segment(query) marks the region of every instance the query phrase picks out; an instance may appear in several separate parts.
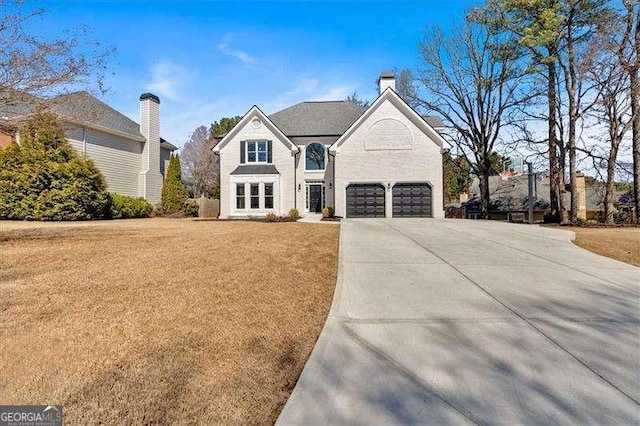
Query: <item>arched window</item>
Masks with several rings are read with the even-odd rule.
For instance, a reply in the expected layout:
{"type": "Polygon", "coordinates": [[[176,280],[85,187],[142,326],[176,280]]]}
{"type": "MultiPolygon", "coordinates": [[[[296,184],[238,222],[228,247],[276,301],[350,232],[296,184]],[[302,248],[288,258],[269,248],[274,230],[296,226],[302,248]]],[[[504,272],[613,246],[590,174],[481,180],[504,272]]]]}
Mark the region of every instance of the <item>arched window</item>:
{"type": "Polygon", "coordinates": [[[318,143],[313,143],[306,146],[305,157],[305,170],[312,171],[325,170],[325,157],[326,151],[324,146],[318,143]]]}

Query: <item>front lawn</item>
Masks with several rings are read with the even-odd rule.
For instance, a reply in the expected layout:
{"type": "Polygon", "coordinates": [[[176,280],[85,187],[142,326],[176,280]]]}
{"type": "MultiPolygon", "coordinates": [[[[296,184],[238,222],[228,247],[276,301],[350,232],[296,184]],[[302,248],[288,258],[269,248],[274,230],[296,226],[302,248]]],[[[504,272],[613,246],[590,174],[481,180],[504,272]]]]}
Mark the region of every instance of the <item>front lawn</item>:
{"type": "Polygon", "coordinates": [[[576,234],[575,244],[581,247],[601,255],[622,261],[633,265],[640,266],[640,228],[636,227],[599,227],[595,228],[581,227],[570,227],[569,229],[576,234]]]}
{"type": "Polygon", "coordinates": [[[151,219],[63,224],[0,222],[0,404],[63,404],[65,424],[215,423],[240,424],[273,423],[299,377],[328,313],[335,285],[339,227],[320,224],[196,221],[188,220],[151,219]]]}

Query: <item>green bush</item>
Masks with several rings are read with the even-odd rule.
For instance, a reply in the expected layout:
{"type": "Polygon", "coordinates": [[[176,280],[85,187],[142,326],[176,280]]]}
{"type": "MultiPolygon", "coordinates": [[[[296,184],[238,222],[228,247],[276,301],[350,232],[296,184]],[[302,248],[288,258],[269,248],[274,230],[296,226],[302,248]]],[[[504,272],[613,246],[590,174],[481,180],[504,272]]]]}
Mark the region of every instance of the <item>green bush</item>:
{"type": "Polygon", "coordinates": [[[198,217],[199,213],[199,206],[196,200],[188,199],[184,202],[182,209],[181,210],[184,215],[190,217],[198,217]]]}
{"type": "Polygon", "coordinates": [[[289,214],[288,215],[291,219],[296,220],[300,218],[301,217],[299,212],[298,209],[294,208],[293,208],[289,210],[289,214]]]}
{"type": "Polygon", "coordinates": [[[333,218],[335,213],[334,210],[334,208],[330,206],[326,206],[322,211],[322,214],[323,218],[333,218]]]}
{"type": "Polygon", "coordinates": [[[153,209],[153,207],[147,200],[142,197],[135,197],[127,196],[115,193],[110,193],[109,195],[111,200],[110,211],[110,218],[115,219],[144,218],[148,217],[153,209]]]}
{"type": "Polygon", "coordinates": [[[0,219],[36,220],[88,220],[108,217],[110,202],[104,178],[93,162],[80,157],[67,141],[63,128],[55,115],[47,113],[37,113],[28,120],[20,133],[21,144],[14,143],[0,152],[0,219]]]}
{"type": "Polygon", "coordinates": [[[163,185],[161,197],[161,203],[164,214],[171,215],[182,211],[184,205],[188,198],[188,192],[182,183],[181,176],[181,170],[180,161],[178,155],[172,156],[168,167],[163,185]]]}

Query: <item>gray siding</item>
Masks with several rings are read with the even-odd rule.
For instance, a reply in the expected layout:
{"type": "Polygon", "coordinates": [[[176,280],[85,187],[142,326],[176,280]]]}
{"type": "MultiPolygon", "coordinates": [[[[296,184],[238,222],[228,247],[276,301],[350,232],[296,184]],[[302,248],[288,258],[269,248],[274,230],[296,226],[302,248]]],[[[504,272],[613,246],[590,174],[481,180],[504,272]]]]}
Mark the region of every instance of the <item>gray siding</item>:
{"type": "Polygon", "coordinates": [[[168,167],[171,155],[171,150],[164,148],[161,147],[160,152],[160,172],[164,181],[165,173],[165,172],[168,167]]]}
{"type": "Polygon", "coordinates": [[[142,143],[127,139],[89,128],[84,128],[68,130],[67,136],[71,145],[82,155],[93,160],[105,177],[109,191],[131,196],[139,196],[138,187],[139,173],[141,169],[141,161],[142,143]]]}

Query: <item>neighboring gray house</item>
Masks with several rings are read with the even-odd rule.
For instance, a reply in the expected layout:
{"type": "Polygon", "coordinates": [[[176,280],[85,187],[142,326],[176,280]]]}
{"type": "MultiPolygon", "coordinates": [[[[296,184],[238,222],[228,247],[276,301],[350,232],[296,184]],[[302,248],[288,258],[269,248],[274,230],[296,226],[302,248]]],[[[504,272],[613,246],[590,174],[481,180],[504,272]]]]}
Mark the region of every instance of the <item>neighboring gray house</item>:
{"type": "Polygon", "coordinates": [[[345,101],[319,102],[304,102],[267,116],[256,106],[252,107],[241,120],[212,150],[220,156],[220,189],[221,217],[263,216],[270,212],[281,215],[288,213],[291,208],[296,208],[302,213],[320,213],[325,206],[334,206],[336,215],[342,217],[443,217],[442,172],[442,138],[433,125],[442,126],[440,119],[421,117],[402,100],[395,91],[395,79],[393,73],[383,73],[379,79],[379,97],[367,108],[345,101]]]}
{"type": "MultiPolygon", "coordinates": [[[[105,177],[109,191],[131,196],[142,196],[152,203],[159,203],[160,199],[164,173],[172,152],[177,148],[160,137],[160,101],[157,96],[147,93],[140,96],[140,125],[86,92],[77,92],[44,100],[29,98],[0,112],[0,124],[5,128],[17,128],[16,123],[27,118],[33,111],[36,104],[40,104],[46,109],[58,115],[64,123],[69,142],[83,157],[92,159],[105,177]]],[[[19,133],[14,136],[19,142],[19,133]]]]}
{"type": "MultiPolygon", "coordinates": [[[[490,203],[490,212],[492,220],[512,220],[514,214],[521,218],[528,214],[528,175],[505,174],[489,177],[490,203]]],[[[578,201],[579,199],[578,214],[579,219],[598,219],[604,209],[604,184],[586,185],[585,176],[580,172],[577,177],[578,201]]],[[[476,176],[471,184],[469,194],[461,194],[464,201],[451,205],[451,212],[468,219],[480,219],[481,211],[479,181],[476,176]],[[464,211],[455,211],[460,209],[464,211]]],[[[545,214],[550,212],[550,194],[549,177],[539,173],[534,183],[534,221],[542,223],[545,214]]],[[[565,206],[570,206],[571,195],[568,188],[564,198],[565,206]]],[[[619,198],[625,193],[621,192],[616,195],[619,198]]]]}

